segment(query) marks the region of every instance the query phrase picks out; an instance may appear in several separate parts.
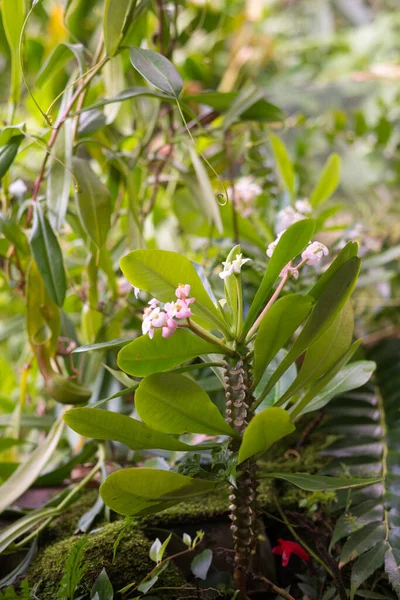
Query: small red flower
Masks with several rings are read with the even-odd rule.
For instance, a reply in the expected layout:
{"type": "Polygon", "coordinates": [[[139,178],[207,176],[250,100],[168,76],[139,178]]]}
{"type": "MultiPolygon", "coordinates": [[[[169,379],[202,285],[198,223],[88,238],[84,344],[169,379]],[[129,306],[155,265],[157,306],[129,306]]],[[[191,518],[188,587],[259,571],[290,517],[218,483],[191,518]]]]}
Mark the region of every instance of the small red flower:
{"type": "Polygon", "coordinates": [[[301,545],[296,542],[280,539],[278,538],[279,545],[272,548],[272,553],[282,556],[282,564],[285,568],[288,564],[290,559],[291,554],[295,554],[305,561],[309,561],[311,558],[309,554],[303,549],[301,545]]]}

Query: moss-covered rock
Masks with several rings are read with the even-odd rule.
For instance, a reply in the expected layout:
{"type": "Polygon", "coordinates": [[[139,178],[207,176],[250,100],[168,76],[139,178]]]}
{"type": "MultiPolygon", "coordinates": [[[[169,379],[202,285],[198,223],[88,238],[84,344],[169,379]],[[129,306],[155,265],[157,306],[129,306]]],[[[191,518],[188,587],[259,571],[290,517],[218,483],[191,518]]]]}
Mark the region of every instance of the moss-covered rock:
{"type": "MultiPolygon", "coordinates": [[[[115,591],[131,583],[139,584],[156,565],[148,557],[151,543],[135,522],[127,525],[125,521],[118,521],[102,527],[88,536],[84,551],[85,573],[78,592],[85,598],[90,598],[90,589],[103,568],[106,570],[115,591]],[[114,545],[120,537],[118,545],[114,559],[114,545]]],[[[27,577],[31,586],[35,586],[37,596],[42,600],[53,600],[57,598],[66,560],[79,536],[73,536],[53,544],[41,551],[29,570],[27,577]]],[[[185,580],[174,565],[170,565],[160,576],[157,587],[174,588],[156,593],[161,600],[172,600],[177,598],[177,589],[186,584],[185,580]]]]}

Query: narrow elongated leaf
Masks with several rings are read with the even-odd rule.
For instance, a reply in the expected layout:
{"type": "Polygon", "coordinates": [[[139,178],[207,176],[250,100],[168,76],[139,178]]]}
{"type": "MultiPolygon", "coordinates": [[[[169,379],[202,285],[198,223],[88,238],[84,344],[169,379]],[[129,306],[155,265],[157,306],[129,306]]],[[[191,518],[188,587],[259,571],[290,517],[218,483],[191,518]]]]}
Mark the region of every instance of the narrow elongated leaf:
{"type": "Polygon", "coordinates": [[[127,339],[116,339],[105,342],[102,342],[94,344],[90,344],[79,346],[72,351],[73,354],[82,353],[93,351],[108,350],[115,348],[119,348],[128,344],[133,340],[127,339]]]}
{"type": "Polygon", "coordinates": [[[381,478],[357,478],[335,477],[316,475],[312,475],[304,473],[295,473],[291,474],[287,473],[268,473],[267,478],[274,478],[284,480],[306,491],[324,491],[355,488],[367,486],[380,482],[381,478]]]}
{"type": "Polygon", "coordinates": [[[207,480],[195,479],[172,472],[162,470],[141,468],[130,468],[115,472],[109,476],[100,488],[101,495],[106,504],[117,513],[127,516],[142,516],[161,511],[189,498],[198,495],[213,491],[218,484],[207,480]]]}
{"type": "Polygon", "coordinates": [[[80,220],[83,227],[96,246],[100,248],[105,242],[110,227],[111,209],[111,199],[107,187],[102,183],[89,166],[87,162],[81,159],[73,158],[73,164],[74,174],[78,182],[79,188],[75,195],[80,220]]]}
{"type": "Polygon", "coordinates": [[[239,464],[248,458],[260,452],[264,452],[270,448],[272,444],[294,431],[295,427],[288,412],[282,408],[276,407],[270,407],[255,415],[245,430],[242,443],[239,450],[239,457],[238,462],[239,464]]]}
{"type": "Polygon", "coordinates": [[[64,426],[63,418],[59,418],[54,424],[45,440],[41,443],[25,462],[21,464],[18,468],[0,487],[0,513],[18,499],[34,482],[53,454],[61,437],[64,426]]]}
{"type": "Polygon", "coordinates": [[[313,304],[313,299],[309,296],[304,296],[300,294],[290,294],[276,301],[262,321],[254,345],[254,387],[257,385],[266,369],[279,350],[285,345],[310,312],[313,304]]]}
{"type": "Polygon", "coordinates": [[[30,241],[32,252],[48,293],[52,300],[60,307],[63,305],[66,291],[66,280],[62,254],[58,241],[49,223],[43,213],[40,204],[36,203],[34,209],[34,213],[32,229],[30,241]]]}
{"type": "MultiPolygon", "coordinates": [[[[58,231],[63,226],[68,206],[71,184],[73,125],[73,119],[66,119],[57,138],[52,152],[49,159],[49,165],[46,192],[46,198],[48,209],[48,214],[50,223],[53,228],[58,231]]],[[[59,112],[59,117],[64,114],[66,107],[72,96],[72,87],[64,93],[59,112]]]]}
{"type": "Polygon", "coordinates": [[[320,392],[316,394],[313,398],[301,412],[302,415],[313,411],[322,409],[333,398],[349,391],[360,387],[366,384],[370,379],[377,365],[372,361],[356,361],[343,367],[324,387],[320,392]]]}
{"type": "Polygon", "coordinates": [[[172,301],[175,297],[175,291],[180,283],[191,285],[191,296],[197,300],[191,306],[194,320],[209,327],[220,327],[224,325],[216,307],[207,293],[193,265],[186,257],[173,252],[161,250],[135,250],[122,258],[120,262],[121,269],[125,276],[132,285],[149,293],[162,302],[172,301]]]}
{"type": "Polygon", "coordinates": [[[172,368],[202,355],[214,353],[221,353],[221,348],[203,340],[187,330],[179,329],[169,338],[163,338],[160,331],[156,332],[152,340],[147,336],[141,336],[129,344],[124,346],[118,355],[118,365],[120,369],[131,375],[142,377],[155,373],[167,371],[172,368]]]}
{"type": "Polygon", "coordinates": [[[69,427],[81,435],[96,439],[117,441],[124,444],[133,450],[151,449],[158,448],[174,451],[187,451],[195,448],[181,442],[167,435],[151,429],[139,421],[121,414],[95,408],[78,408],[69,410],[65,413],[64,418],[69,427]]]}
{"type": "Polygon", "coordinates": [[[103,27],[105,44],[108,56],[113,57],[118,49],[128,24],[129,17],[131,16],[136,4],[136,0],[105,0],[104,17],[104,22],[103,27]]]}
{"type": "Polygon", "coordinates": [[[249,87],[239,92],[238,96],[236,97],[227,111],[224,117],[222,125],[224,131],[228,130],[235,121],[240,118],[240,115],[252,106],[263,97],[264,91],[251,84],[249,87]]]}
{"type": "Polygon", "coordinates": [[[21,135],[15,135],[5,144],[0,147],[0,179],[4,176],[10,167],[16,156],[20,145],[25,136],[21,135]]]}
{"type": "MultiPolygon", "coordinates": [[[[270,122],[278,122],[283,120],[283,115],[281,110],[276,106],[268,102],[263,98],[256,100],[252,105],[247,107],[242,104],[242,108],[243,112],[240,113],[241,120],[249,121],[270,122]]],[[[194,102],[212,107],[216,112],[226,113],[238,98],[239,92],[203,92],[198,94],[184,95],[184,101],[189,103],[194,102]]]]}
{"type": "Polygon", "coordinates": [[[148,82],[158,89],[176,98],[178,97],[183,87],[183,82],[180,75],[172,63],[162,55],[156,52],[136,47],[131,47],[130,52],[130,59],[133,66],[148,82]]]}
{"type": "Polygon", "coordinates": [[[36,79],[35,86],[40,89],[50,78],[54,78],[56,74],[64,68],[71,58],[75,57],[79,68],[80,76],[86,70],[85,51],[83,44],[79,43],[73,44],[65,42],[61,42],[50,55],[43,65],[38,74],[36,79]]]}
{"type": "Polygon", "coordinates": [[[296,379],[282,397],[281,401],[284,401],[300,391],[306,386],[316,381],[330,370],[346,352],[350,346],[352,340],[354,328],[354,316],[352,306],[348,301],[343,309],[332,323],[318,339],[309,346],[299,373],[296,379]]]}
{"type": "Polygon", "coordinates": [[[352,571],[351,578],[350,600],[354,600],[355,594],[358,588],[378,569],[384,564],[385,556],[387,554],[389,546],[387,542],[383,541],[357,559],[352,571]]]}
{"type": "Polygon", "coordinates": [[[74,114],[80,114],[98,109],[111,104],[124,102],[123,101],[142,96],[156,98],[168,102],[176,102],[171,96],[160,91],[153,90],[149,88],[140,86],[135,86],[124,90],[112,97],[106,98],[95,103],[84,107],[79,111],[74,114]]]}
{"type": "Polygon", "coordinates": [[[11,101],[16,104],[20,96],[21,76],[22,78],[19,62],[19,45],[20,37],[25,17],[25,0],[2,0],[1,9],[3,26],[10,49],[11,55],[11,101]]]}
{"type": "Polygon", "coordinates": [[[290,194],[293,199],[295,192],[295,179],[293,166],[285,145],[276,135],[271,134],[270,137],[271,144],[274,155],[281,178],[284,184],[290,193],[290,194]]]}
{"type": "Polygon", "coordinates": [[[223,227],[218,203],[205,167],[196,150],[191,143],[188,147],[189,152],[193,166],[197,179],[197,184],[196,197],[200,199],[204,211],[208,218],[209,222],[214,223],[219,233],[222,233],[223,227]]]}
{"type": "Polygon", "coordinates": [[[345,264],[349,259],[357,256],[358,248],[358,244],[355,242],[349,242],[341,251],[326,271],[321,275],[308,294],[317,300],[321,295],[324,289],[328,282],[343,264],[345,264]]]}
{"type": "Polygon", "coordinates": [[[335,272],[333,276],[329,279],[313,309],[301,333],[283,361],[270,379],[266,389],[266,394],[272,388],[286,370],[318,337],[322,335],[331,324],[348,300],[355,286],[359,271],[360,265],[360,260],[354,257],[350,259],[335,272]]]}
{"type": "Polygon", "coordinates": [[[265,273],[245,321],[243,336],[247,334],[259,312],[266,302],[275,282],[282,270],[290,261],[301,253],[311,240],[315,227],[315,221],[312,219],[303,219],[289,227],[281,237],[270,259],[265,273]]]}
{"type": "Polygon", "coordinates": [[[175,434],[192,433],[202,433],[214,435],[223,434],[221,435],[237,436],[235,430],[229,426],[204,390],[196,383],[183,375],[170,373],[151,374],[142,381],[135,395],[135,403],[137,411],[145,423],[158,431],[175,434]]]}
{"type": "Polygon", "coordinates": [[[326,201],[335,191],[340,181],[340,157],[336,154],[332,154],[325,165],[319,180],[310,197],[310,202],[313,207],[315,207],[326,201]]]}

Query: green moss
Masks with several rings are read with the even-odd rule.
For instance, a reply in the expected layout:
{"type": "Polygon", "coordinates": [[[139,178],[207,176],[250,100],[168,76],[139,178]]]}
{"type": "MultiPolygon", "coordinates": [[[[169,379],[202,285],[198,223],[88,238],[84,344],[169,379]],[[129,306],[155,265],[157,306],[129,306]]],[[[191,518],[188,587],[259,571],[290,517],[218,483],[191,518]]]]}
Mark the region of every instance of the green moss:
{"type": "MultiPolygon", "coordinates": [[[[127,525],[121,520],[103,527],[88,536],[84,554],[84,561],[86,568],[80,591],[85,600],[89,598],[90,589],[102,569],[105,568],[115,591],[133,582],[137,584],[148,574],[155,565],[148,557],[149,550],[151,543],[134,522],[127,525]],[[113,561],[113,548],[115,542],[122,532],[116,554],[113,561]]],[[[37,586],[37,595],[42,600],[54,600],[57,594],[67,556],[78,539],[75,535],[49,546],[40,553],[28,571],[27,577],[31,586],[37,586]]],[[[165,587],[178,588],[186,583],[174,565],[170,565],[160,576],[157,587],[165,587]]],[[[163,600],[174,600],[177,596],[176,589],[156,593],[163,600]]]]}

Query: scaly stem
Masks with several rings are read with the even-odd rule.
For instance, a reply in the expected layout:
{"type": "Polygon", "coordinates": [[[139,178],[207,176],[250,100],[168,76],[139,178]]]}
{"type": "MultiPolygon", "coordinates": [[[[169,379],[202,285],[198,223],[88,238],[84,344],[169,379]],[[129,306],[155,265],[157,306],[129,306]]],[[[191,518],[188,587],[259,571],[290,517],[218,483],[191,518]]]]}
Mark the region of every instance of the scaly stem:
{"type": "MultiPolygon", "coordinates": [[[[235,586],[239,593],[238,599],[243,600],[247,599],[247,575],[251,555],[255,552],[256,536],[256,492],[257,488],[256,467],[254,459],[248,459],[239,466],[236,481],[236,486],[230,485],[230,518],[232,522],[231,528],[233,536],[235,555],[235,563],[234,580],[235,586]]],[[[248,410],[253,400],[250,390],[251,386],[251,378],[247,357],[245,361],[241,359],[232,366],[227,360],[224,379],[226,402],[226,420],[238,433],[243,434],[248,422],[248,410]]],[[[234,439],[230,444],[233,452],[238,451],[238,442],[234,439]]]]}

